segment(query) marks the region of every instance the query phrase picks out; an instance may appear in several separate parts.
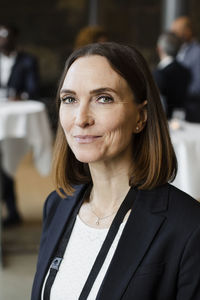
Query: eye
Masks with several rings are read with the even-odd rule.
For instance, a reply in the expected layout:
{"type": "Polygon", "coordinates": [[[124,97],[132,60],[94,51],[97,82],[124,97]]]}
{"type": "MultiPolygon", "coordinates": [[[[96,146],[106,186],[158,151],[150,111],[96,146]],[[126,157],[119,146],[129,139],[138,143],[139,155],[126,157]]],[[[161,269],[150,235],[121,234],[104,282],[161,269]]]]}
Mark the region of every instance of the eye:
{"type": "Polygon", "coordinates": [[[76,102],[76,99],[74,97],[70,96],[61,96],[61,102],[62,102],[66,104],[72,104],[76,102]]]}
{"type": "Polygon", "coordinates": [[[106,95],[102,96],[99,96],[97,100],[98,103],[107,104],[108,103],[112,103],[114,101],[112,97],[108,96],[104,96],[106,95]]]}

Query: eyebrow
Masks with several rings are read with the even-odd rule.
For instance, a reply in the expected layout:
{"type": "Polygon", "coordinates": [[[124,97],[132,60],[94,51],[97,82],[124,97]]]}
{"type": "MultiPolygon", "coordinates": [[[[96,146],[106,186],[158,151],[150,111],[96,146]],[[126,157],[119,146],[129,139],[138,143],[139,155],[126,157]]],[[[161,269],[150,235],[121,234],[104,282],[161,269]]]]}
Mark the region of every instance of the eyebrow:
{"type": "Polygon", "coordinates": [[[60,95],[61,93],[74,94],[74,95],[77,94],[73,91],[68,89],[63,89],[61,90],[60,91],[60,95]]]}
{"type": "MultiPolygon", "coordinates": [[[[111,88],[107,87],[103,87],[101,88],[95,89],[90,91],[90,94],[96,94],[106,92],[112,92],[117,93],[117,91],[111,88]]],[[[72,90],[66,89],[62,89],[60,92],[60,94],[64,93],[76,95],[76,92],[72,90]]]]}

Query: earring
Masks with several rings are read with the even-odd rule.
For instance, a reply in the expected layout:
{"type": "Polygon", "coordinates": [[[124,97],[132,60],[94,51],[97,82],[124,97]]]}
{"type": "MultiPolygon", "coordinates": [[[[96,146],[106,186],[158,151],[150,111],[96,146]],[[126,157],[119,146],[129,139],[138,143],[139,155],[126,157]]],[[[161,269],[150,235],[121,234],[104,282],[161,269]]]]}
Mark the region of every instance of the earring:
{"type": "Polygon", "coordinates": [[[140,130],[139,129],[139,126],[136,126],[136,131],[140,130]]]}

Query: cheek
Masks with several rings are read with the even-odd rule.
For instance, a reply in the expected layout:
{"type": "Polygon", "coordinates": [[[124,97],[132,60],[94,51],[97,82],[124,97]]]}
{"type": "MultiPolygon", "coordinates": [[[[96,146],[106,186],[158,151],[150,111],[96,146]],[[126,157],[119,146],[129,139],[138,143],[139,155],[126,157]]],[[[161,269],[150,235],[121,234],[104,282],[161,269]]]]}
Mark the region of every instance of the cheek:
{"type": "Polygon", "coordinates": [[[68,132],[70,128],[70,124],[72,123],[71,118],[69,114],[66,114],[66,112],[64,110],[60,109],[59,114],[59,118],[61,126],[66,134],[68,132]]]}
{"type": "Polygon", "coordinates": [[[110,118],[106,123],[104,128],[105,130],[104,131],[106,134],[107,138],[117,142],[117,137],[119,140],[118,142],[125,140],[127,138],[131,137],[133,132],[135,121],[134,123],[134,118],[132,114],[131,116],[126,114],[120,116],[114,115],[114,118],[110,118]]]}

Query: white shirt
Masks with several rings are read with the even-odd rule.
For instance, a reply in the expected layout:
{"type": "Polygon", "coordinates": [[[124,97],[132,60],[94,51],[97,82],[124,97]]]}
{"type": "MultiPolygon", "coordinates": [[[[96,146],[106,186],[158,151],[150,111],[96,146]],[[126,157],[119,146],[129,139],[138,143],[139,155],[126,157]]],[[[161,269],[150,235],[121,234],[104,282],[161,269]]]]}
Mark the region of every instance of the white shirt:
{"type": "Polygon", "coordinates": [[[12,68],[15,63],[17,54],[15,52],[8,56],[7,56],[2,53],[0,55],[0,98],[3,98],[7,96],[7,90],[6,88],[11,74],[12,68]]]}
{"type": "Polygon", "coordinates": [[[165,57],[159,62],[158,67],[159,69],[163,69],[164,68],[170,64],[174,61],[174,58],[171,56],[167,56],[165,57]]]}
{"type": "MultiPolygon", "coordinates": [[[[50,300],[64,300],[68,299],[72,300],[76,300],[78,299],[99,251],[104,241],[109,229],[99,229],[93,228],[87,225],[82,221],[78,215],[67,247],[61,264],[53,285],[51,291],[50,300]]],[[[110,248],[106,258],[94,283],[87,300],[94,300],[96,297],[109,265],[117,247],[120,238],[126,222],[123,222],[120,227],[116,236],[110,248]]],[[[43,287],[42,291],[42,295],[41,299],[43,300],[43,295],[45,283],[48,276],[47,274],[43,287]]]]}

